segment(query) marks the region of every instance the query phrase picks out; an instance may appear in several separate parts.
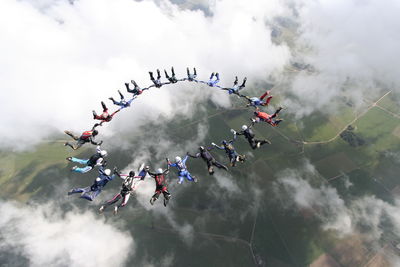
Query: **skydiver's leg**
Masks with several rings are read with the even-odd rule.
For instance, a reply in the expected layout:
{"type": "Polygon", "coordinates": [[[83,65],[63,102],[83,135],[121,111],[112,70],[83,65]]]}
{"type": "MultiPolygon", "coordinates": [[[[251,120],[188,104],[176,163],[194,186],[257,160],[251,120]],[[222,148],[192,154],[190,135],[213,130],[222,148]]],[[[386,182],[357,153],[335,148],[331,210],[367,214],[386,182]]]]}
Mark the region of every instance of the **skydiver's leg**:
{"type": "Polygon", "coordinates": [[[214,159],[212,163],[213,165],[220,169],[222,168],[223,169],[227,171],[228,169],[227,167],[214,159]]]}
{"type": "Polygon", "coordinates": [[[271,117],[271,119],[276,117],[278,114],[282,109],[282,107],[279,107],[271,117]]]}
{"type": "Polygon", "coordinates": [[[270,102],[272,98],[272,96],[269,96],[266,100],[264,106],[269,105],[270,102]]]}
{"type": "Polygon", "coordinates": [[[171,67],[172,77],[175,77],[174,67],[171,67]]]}
{"type": "Polygon", "coordinates": [[[86,165],[87,164],[89,160],[87,159],[81,159],[73,157],[68,158],[66,159],[72,162],[77,163],[84,165],[86,165]]]}
{"type": "Polygon", "coordinates": [[[116,101],[115,100],[113,97],[111,97],[108,99],[112,101],[114,105],[118,105],[120,103],[116,101]]]}
{"type": "Polygon", "coordinates": [[[124,96],[123,95],[120,91],[119,89],[118,92],[120,96],[121,101],[124,100],[124,96]]]}
{"type": "Polygon", "coordinates": [[[149,72],[150,78],[154,83],[155,78],[154,80],[153,72],[149,72]]]}
{"type": "Polygon", "coordinates": [[[265,144],[270,144],[272,143],[268,140],[267,139],[263,140],[260,140],[256,139],[254,140],[257,145],[257,147],[259,147],[265,144]]]}
{"type": "Polygon", "coordinates": [[[257,143],[254,138],[248,139],[250,138],[247,138],[248,142],[252,149],[256,149],[257,147],[257,143]]]}
{"type": "Polygon", "coordinates": [[[191,173],[187,171],[185,176],[188,181],[190,181],[197,182],[197,178],[196,177],[191,175],[191,173]]]}
{"type": "Polygon", "coordinates": [[[85,142],[83,142],[80,140],[78,140],[75,146],[71,144],[68,142],[67,142],[63,145],[71,147],[73,150],[76,150],[80,148],[85,142]]]}
{"type": "Polygon", "coordinates": [[[103,203],[104,208],[113,204],[117,202],[122,197],[120,193],[117,193],[113,198],[103,203]]]}
{"type": "Polygon", "coordinates": [[[181,175],[177,177],[179,178],[177,183],[180,184],[182,184],[184,180],[184,176],[181,175]]]}
{"type": "Polygon", "coordinates": [[[162,191],[164,198],[164,206],[166,207],[168,203],[170,198],[171,198],[171,194],[168,192],[167,187],[164,186],[162,190],[162,191]]]}
{"type": "Polygon", "coordinates": [[[212,175],[214,174],[214,171],[212,165],[212,161],[208,160],[206,162],[208,169],[209,174],[212,175]]]}
{"type": "Polygon", "coordinates": [[[81,195],[80,198],[82,198],[86,199],[90,201],[94,201],[92,200],[95,199],[101,192],[101,190],[99,189],[97,190],[88,192],[81,195]]]}
{"type": "Polygon", "coordinates": [[[74,188],[68,192],[68,195],[79,193],[85,193],[90,191],[90,185],[89,187],[81,188],[74,188]]]}
{"type": "Polygon", "coordinates": [[[75,135],[71,132],[66,130],[65,132],[64,130],[65,134],[66,134],[75,140],[79,140],[79,137],[75,135]]]}
{"type": "Polygon", "coordinates": [[[194,79],[197,75],[196,68],[194,68],[194,79]]]}
{"type": "Polygon", "coordinates": [[[219,82],[220,81],[219,77],[219,73],[217,71],[216,75],[216,79],[215,84],[219,82]]]}
{"type": "Polygon", "coordinates": [[[238,81],[238,77],[236,76],[235,75],[234,86],[237,85],[238,81]]]}
{"type": "Polygon", "coordinates": [[[283,121],[284,120],[280,119],[276,119],[273,123],[273,126],[279,126],[277,125],[283,121]]]}
{"type": "Polygon", "coordinates": [[[157,189],[155,193],[150,200],[150,204],[153,205],[154,203],[158,198],[161,193],[161,192],[162,191],[157,189]]]}
{"type": "Polygon", "coordinates": [[[157,69],[157,80],[160,80],[161,76],[160,71],[161,70],[157,69]]]}
{"type": "Polygon", "coordinates": [[[129,87],[129,83],[125,83],[125,85],[127,92],[132,93],[133,93],[133,89],[132,91],[129,87]]]}
{"type": "Polygon", "coordinates": [[[102,101],[101,100],[102,109],[103,107],[103,112],[107,112],[108,110],[104,102],[102,101]]]}
{"type": "Polygon", "coordinates": [[[128,202],[130,197],[130,193],[128,193],[124,195],[122,199],[122,201],[120,205],[118,205],[118,208],[123,207],[125,207],[126,206],[128,202]]]}
{"type": "Polygon", "coordinates": [[[170,77],[165,69],[164,70],[165,77],[166,77],[169,81],[170,77]]]}
{"type": "Polygon", "coordinates": [[[215,75],[215,73],[213,71],[210,77],[210,82],[212,80],[215,75]]]}
{"type": "Polygon", "coordinates": [[[269,90],[265,92],[260,98],[262,101],[268,94],[269,96],[270,91],[269,90]]]}
{"type": "Polygon", "coordinates": [[[188,66],[187,68],[187,74],[189,80],[190,78],[190,72],[188,66]]]}
{"type": "Polygon", "coordinates": [[[82,167],[82,168],[75,166],[70,170],[72,171],[80,173],[86,173],[93,169],[93,167],[89,166],[82,167]]]}

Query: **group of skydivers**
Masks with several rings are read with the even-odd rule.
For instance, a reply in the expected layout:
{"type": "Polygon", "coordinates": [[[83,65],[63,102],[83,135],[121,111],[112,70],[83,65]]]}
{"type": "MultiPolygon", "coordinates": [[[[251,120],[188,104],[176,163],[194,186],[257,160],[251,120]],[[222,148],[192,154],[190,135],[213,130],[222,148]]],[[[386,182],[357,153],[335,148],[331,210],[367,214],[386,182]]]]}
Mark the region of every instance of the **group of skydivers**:
{"type": "Polygon", "coordinates": [[[99,167],[99,175],[95,180],[92,185],[84,188],[74,188],[68,192],[68,195],[77,193],[81,193],[80,197],[91,201],[99,195],[106,184],[117,176],[124,179],[120,192],[116,194],[113,198],[103,203],[99,210],[101,214],[106,207],[114,204],[121,200],[121,204],[114,206],[114,214],[117,214],[119,208],[124,207],[127,203],[131,194],[136,188],[139,183],[144,180],[147,174],[155,180],[156,185],[155,194],[151,197],[150,202],[153,205],[162,192],[164,199],[164,206],[166,206],[172,195],[168,192],[166,177],[171,167],[177,167],[178,184],[181,184],[185,178],[189,181],[197,182],[197,178],[191,175],[187,168],[186,163],[188,157],[203,159],[207,165],[209,174],[214,175],[214,166],[220,169],[228,170],[227,166],[217,161],[210,152],[214,147],[225,151],[229,159],[230,166],[234,167],[236,163],[245,161],[245,155],[241,155],[237,153],[233,144],[235,142],[237,135],[243,135],[247,140],[252,149],[256,149],[265,144],[270,144],[270,141],[256,139],[252,128],[256,122],[265,122],[273,126],[277,126],[283,120],[277,118],[278,114],[282,109],[280,106],[272,115],[261,111],[259,107],[268,106],[272,98],[269,91],[265,92],[261,97],[249,97],[240,93],[241,90],[245,88],[247,78],[244,78],[241,85],[238,84],[238,78],[236,77],[232,87],[228,88],[219,86],[219,73],[212,73],[208,81],[197,80],[197,73],[195,67],[192,74],[187,67],[187,78],[179,79],[176,78],[174,69],[172,66],[170,75],[164,70],[165,76],[168,82],[162,82],[160,72],[157,68],[157,76],[155,79],[153,72],[149,72],[150,78],[153,83],[150,87],[140,88],[134,80],[130,80],[133,87],[127,82],[125,85],[127,92],[132,94],[132,98],[127,101],[122,93],[118,90],[120,100],[118,101],[112,97],[108,98],[119,108],[110,114],[106,104],[102,101],[103,112],[99,116],[93,109],[93,118],[100,121],[94,125],[91,130],[83,132],[81,136],[77,136],[69,131],[64,132],[77,142],[73,144],[66,142],[65,145],[70,147],[75,151],[87,142],[97,146],[96,153],[88,159],[81,159],[73,157],[67,157],[68,161],[81,164],[83,167],[74,166],[70,171],[81,173],[87,173],[95,167],[99,167]],[[174,164],[166,157],[166,170],[160,168],[155,171],[151,171],[149,166],[141,165],[138,169],[138,175],[133,170],[126,174],[121,173],[115,166],[112,172],[110,169],[105,169],[106,163],[107,151],[101,149],[101,145],[104,141],[96,142],[94,140],[98,133],[97,127],[112,120],[115,114],[125,108],[129,107],[134,100],[145,91],[153,87],[160,88],[164,85],[177,83],[181,81],[185,81],[201,83],[224,90],[228,91],[229,94],[234,94],[248,101],[247,106],[255,107],[254,116],[251,120],[251,126],[243,125],[241,131],[230,130],[233,134],[233,139],[227,141],[222,139],[221,146],[211,142],[211,147],[200,146],[197,153],[193,155],[188,152],[183,159],[177,155],[174,164]]]}

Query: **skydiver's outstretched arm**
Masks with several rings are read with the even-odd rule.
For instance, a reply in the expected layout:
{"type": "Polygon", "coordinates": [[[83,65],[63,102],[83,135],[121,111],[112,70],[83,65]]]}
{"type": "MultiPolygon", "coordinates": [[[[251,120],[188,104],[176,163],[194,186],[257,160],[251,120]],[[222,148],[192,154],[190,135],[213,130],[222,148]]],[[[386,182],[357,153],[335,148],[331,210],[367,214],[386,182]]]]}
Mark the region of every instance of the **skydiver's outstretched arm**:
{"type": "Polygon", "coordinates": [[[91,144],[98,146],[101,146],[103,142],[104,141],[96,142],[92,139],[90,139],[91,144]]]}
{"type": "Polygon", "coordinates": [[[188,151],[187,154],[187,155],[192,158],[199,158],[201,156],[200,153],[196,153],[195,155],[191,155],[188,151]]]}
{"type": "Polygon", "coordinates": [[[121,110],[119,109],[117,110],[113,113],[110,115],[112,117],[121,110]]]}
{"type": "Polygon", "coordinates": [[[226,148],[216,145],[215,143],[211,143],[212,146],[217,148],[221,150],[224,150],[226,148]]]}
{"type": "Polygon", "coordinates": [[[147,171],[147,172],[150,176],[154,178],[156,175],[157,174],[150,171],[147,171]]]}
{"type": "Polygon", "coordinates": [[[170,169],[169,160],[170,159],[166,158],[167,163],[167,167],[165,171],[164,170],[164,174],[168,174],[168,173],[170,169]]]}
{"type": "Polygon", "coordinates": [[[237,137],[235,133],[233,139],[228,141],[228,143],[233,144],[236,140],[237,137]]]}

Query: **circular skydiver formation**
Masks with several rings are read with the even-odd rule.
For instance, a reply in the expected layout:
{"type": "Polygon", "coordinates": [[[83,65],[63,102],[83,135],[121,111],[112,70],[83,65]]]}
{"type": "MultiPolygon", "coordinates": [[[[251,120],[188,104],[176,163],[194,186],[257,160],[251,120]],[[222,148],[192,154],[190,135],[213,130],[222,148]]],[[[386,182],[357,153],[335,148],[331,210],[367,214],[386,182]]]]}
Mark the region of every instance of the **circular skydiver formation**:
{"type": "Polygon", "coordinates": [[[118,89],[119,102],[112,97],[108,98],[118,109],[110,114],[106,104],[101,100],[103,112],[99,115],[93,110],[93,119],[100,121],[95,123],[91,130],[85,131],[79,136],[75,135],[71,132],[66,130],[66,134],[76,141],[74,145],[67,141],[64,145],[76,150],[86,143],[90,143],[97,146],[96,151],[89,159],[81,159],[73,157],[66,157],[68,161],[83,165],[82,167],[74,166],[70,171],[81,173],[86,173],[99,166],[98,177],[94,180],[92,185],[82,188],[74,188],[69,191],[68,195],[79,193],[81,198],[93,201],[101,192],[107,183],[118,176],[123,180],[120,192],[115,194],[113,198],[104,202],[99,209],[100,214],[109,206],[113,205],[121,200],[120,204],[114,206],[114,214],[117,214],[119,208],[126,206],[130,196],[136,189],[140,182],[144,180],[147,175],[155,179],[156,187],[155,192],[150,201],[152,206],[162,193],[164,197],[165,208],[172,195],[168,190],[167,176],[172,166],[177,169],[178,184],[182,184],[185,179],[195,183],[199,180],[189,172],[186,165],[187,158],[202,158],[207,165],[209,174],[214,175],[214,167],[227,171],[228,167],[217,161],[210,152],[215,148],[225,151],[231,167],[235,167],[237,162],[244,162],[247,157],[238,153],[233,145],[238,135],[244,135],[252,149],[256,149],[265,144],[272,144],[269,140],[256,139],[255,135],[252,129],[257,122],[265,122],[276,128],[282,120],[277,117],[282,108],[281,106],[272,114],[261,111],[260,107],[268,106],[272,98],[269,90],[259,97],[250,97],[240,93],[245,87],[247,79],[245,76],[241,85],[238,84],[238,78],[236,76],[232,87],[226,88],[218,85],[220,80],[219,73],[212,73],[208,81],[198,80],[195,67],[192,74],[187,67],[187,78],[177,79],[173,67],[171,67],[171,77],[166,70],[163,71],[168,82],[162,82],[160,70],[156,69],[157,75],[155,79],[153,72],[149,72],[150,79],[154,84],[141,89],[135,81],[131,79],[131,84],[125,83],[126,90],[133,96],[127,101],[122,93],[118,89]],[[250,125],[243,125],[241,131],[230,130],[234,137],[230,141],[222,140],[219,145],[213,142],[210,147],[199,146],[197,153],[193,155],[187,152],[183,159],[177,155],[173,163],[166,157],[166,170],[160,168],[154,171],[150,171],[150,166],[141,163],[136,173],[133,169],[127,174],[121,173],[116,166],[111,170],[105,168],[107,164],[106,158],[109,153],[101,148],[103,141],[93,141],[98,134],[97,127],[101,126],[106,122],[110,122],[116,114],[125,108],[130,107],[133,101],[145,91],[153,87],[159,88],[168,84],[174,84],[183,81],[201,83],[224,90],[248,101],[246,106],[256,108],[250,125]]]}

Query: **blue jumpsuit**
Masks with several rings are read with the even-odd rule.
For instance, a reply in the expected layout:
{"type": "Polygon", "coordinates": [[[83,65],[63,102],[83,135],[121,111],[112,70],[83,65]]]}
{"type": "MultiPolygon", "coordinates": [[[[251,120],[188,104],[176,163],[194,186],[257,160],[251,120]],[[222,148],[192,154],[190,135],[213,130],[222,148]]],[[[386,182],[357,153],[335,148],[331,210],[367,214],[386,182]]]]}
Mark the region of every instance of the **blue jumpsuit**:
{"type": "Polygon", "coordinates": [[[114,174],[110,176],[106,175],[103,167],[99,167],[99,175],[96,179],[92,185],[84,188],[75,188],[71,190],[68,194],[69,195],[77,193],[83,193],[80,197],[88,200],[91,201],[98,196],[101,192],[103,188],[107,183],[115,178],[114,174]]]}
{"type": "Polygon", "coordinates": [[[192,176],[187,170],[186,163],[185,165],[187,158],[188,160],[188,156],[187,154],[183,160],[182,158],[182,161],[174,163],[169,163],[169,166],[174,167],[176,167],[178,170],[178,175],[179,179],[178,183],[181,184],[185,178],[189,181],[194,181],[193,177],[192,176]]]}
{"type": "Polygon", "coordinates": [[[103,162],[104,160],[100,153],[101,153],[101,150],[99,146],[96,149],[96,154],[92,156],[88,159],[81,159],[73,157],[71,157],[70,161],[84,165],[87,165],[84,167],[78,167],[73,169],[72,171],[80,173],[84,173],[88,172],[94,168],[96,166],[100,166],[103,162]]]}
{"type": "Polygon", "coordinates": [[[206,83],[211,87],[218,87],[217,84],[220,80],[219,78],[219,74],[217,72],[216,74],[212,73],[210,78],[208,82],[206,83]],[[216,79],[214,81],[213,79],[215,75],[216,79]]]}

